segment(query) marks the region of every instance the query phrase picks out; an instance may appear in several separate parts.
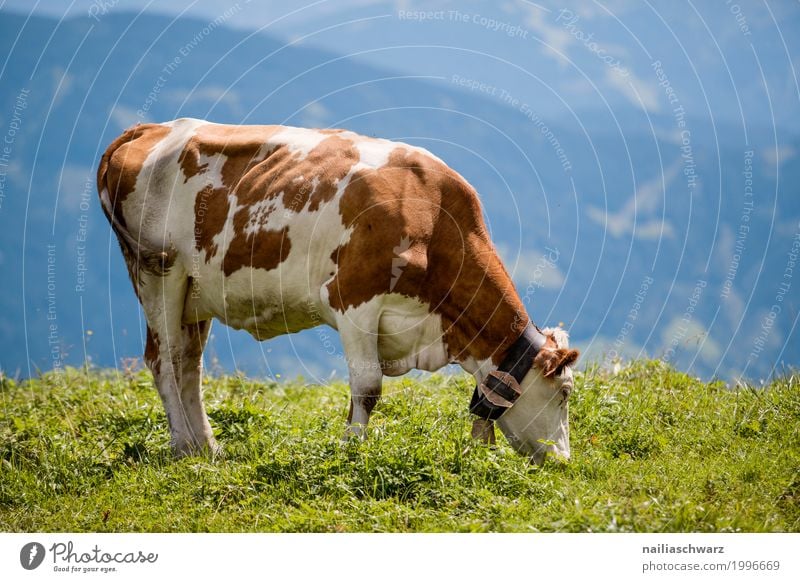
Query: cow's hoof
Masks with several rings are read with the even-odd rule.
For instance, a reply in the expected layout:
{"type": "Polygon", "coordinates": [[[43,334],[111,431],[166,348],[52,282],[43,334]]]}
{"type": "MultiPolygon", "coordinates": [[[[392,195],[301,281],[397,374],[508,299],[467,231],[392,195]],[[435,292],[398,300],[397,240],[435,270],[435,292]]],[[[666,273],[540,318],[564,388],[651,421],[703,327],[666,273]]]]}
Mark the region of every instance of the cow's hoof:
{"type": "Polygon", "coordinates": [[[210,457],[213,460],[223,459],[225,456],[225,452],[223,448],[215,442],[213,442],[206,448],[206,452],[210,457]]]}
{"type": "Polygon", "coordinates": [[[222,447],[212,440],[211,442],[200,444],[190,442],[172,445],[173,455],[177,459],[188,457],[205,457],[214,460],[224,457],[224,452],[222,447]]]}
{"type": "Polygon", "coordinates": [[[366,425],[354,423],[347,426],[342,439],[343,442],[360,442],[366,439],[367,435],[367,429],[366,425]]]}

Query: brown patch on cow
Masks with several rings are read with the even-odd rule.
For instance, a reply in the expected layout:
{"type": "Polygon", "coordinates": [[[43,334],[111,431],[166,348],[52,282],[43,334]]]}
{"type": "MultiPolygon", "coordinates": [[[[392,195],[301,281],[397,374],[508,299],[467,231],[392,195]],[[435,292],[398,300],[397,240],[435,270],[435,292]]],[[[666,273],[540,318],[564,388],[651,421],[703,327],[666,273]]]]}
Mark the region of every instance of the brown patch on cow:
{"type": "Polygon", "coordinates": [[[419,152],[398,146],[390,155],[387,164],[375,170],[361,170],[353,176],[340,202],[340,211],[344,225],[354,229],[348,242],[334,251],[332,258],[338,266],[337,275],[328,286],[331,307],[341,312],[361,304],[378,295],[393,292],[419,299],[442,317],[445,339],[451,359],[464,361],[469,355],[479,360],[491,357],[497,364],[528,323],[528,317],[510,278],[488,236],[476,192],[461,176],[440,162],[419,152]],[[400,247],[407,262],[392,288],[392,264],[400,247]]]}
{"type": "Polygon", "coordinates": [[[224,260],[223,269],[227,276],[244,267],[274,269],[287,258],[291,246],[287,226],[280,231],[264,230],[269,218],[276,208],[279,198],[286,210],[297,213],[304,211],[313,212],[336,195],[339,183],[359,160],[359,154],[353,143],[334,134],[322,141],[303,158],[300,152],[291,152],[287,146],[277,146],[266,159],[251,169],[236,187],[237,209],[233,218],[233,236],[224,260]]]}
{"type": "Polygon", "coordinates": [[[183,349],[184,365],[190,364],[201,370],[202,366],[201,357],[205,346],[208,330],[211,323],[210,320],[202,320],[195,323],[183,326],[184,330],[183,349]]]}
{"type": "Polygon", "coordinates": [[[362,405],[366,411],[368,416],[370,415],[379,401],[381,397],[381,388],[379,387],[374,390],[374,391],[362,396],[358,397],[360,400],[362,405]]]}
{"type": "Polygon", "coordinates": [[[160,373],[161,369],[160,353],[159,346],[158,336],[148,325],[147,329],[145,350],[144,355],[144,359],[156,379],[160,373]]]}
{"type": "Polygon", "coordinates": [[[210,124],[201,126],[187,143],[178,159],[186,180],[208,172],[208,164],[200,159],[222,154],[226,158],[221,169],[223,188],[213,188],[209,185],[199,192],[195,201],[195,245],[198,251],[205,250],[207,263],[219,250],[214,241],[224,228],[230,212],[229,194],[235,194],[237,209],[233,217],[233,232],[230,245],[223,260],[223,270],[227,276],[245,267],[273,269],[287,258],[291,245],[287,228],[277,231],[264,229],[279,199],[286,209],[294,212],[315,211],[336,194],[338,183],[358,160],[358,151],[351,142],[338,136],[341,130],[321,131],[330,137],[323,140],[303,158],[301,152],[291,152],[289,146],[278,144],[268,147],[270,138],[283,128],[279,126],[227,126],[210,124]]]}
{"type": "MultiPolygon", "coordinates": [[[[238,185],[236,193],[238,206],[243,207],[237,213],[258,203],[267,200],[272,200],[274,204],[281,195],[284,201],[291,198],[300,185],[295,183],[294,179],[297,175],[295,170],[300,158],[300,152],[291,152],[289,147],[285,145],[279,145],[271,152],[270,156],[253,169],[238,185]],[[287,194],[283,188],[288,187],[291,194],[287,194]],[[292,174],[292,180],[287,179],[288,174],[292,174]]],[[[268,218],[267,214],[263,218],[268,218]]]]}
{"type": "Polygon", "coordinates": [[[240,126],[213,124],[205,124],[198,127],[195,133],[185,146],[179,157],[179,162],[186,181],[194,176],[207,172],[208,163],[200,163],[200,156],[212,157],[216,155],[224,155],[226,159],[221,169],[222,183],[230,189],[236,186],[247,171],[256,165],[269,155],[269,149],[264,147],[268,143],[271,136],[282,129],[282,126],[258,125],[244,125],[240,126]]]}
{"type": "Polygon", "coordinates": [[[403,148],[399,148],[390,155],[388,163],[378,170],[370,169],[360,170],[352,176],[338,207],[345,227],[354,229],[348,242],[334,251],[330,258],[338,265],[337,275],[328,286],[331,307],[341,312],[366,302],[376,295],[389,292],[391,282],[392,262],[402,241],[410,241],[403,254],[411,259],[404,265],[402,274],[395,288],[397,292],[418,296],[411,287],[421,287],[425,284],[427,256],[426,250],[430,241],[438,208],[438,200],[432,198],[408,172],[401,158],[403,148]]]}
{"type": "Polygon", "coordinates": [[[539,351],[534,359],[534,366],[540,369],[544,377],[551,378],[559,376],[565,368],[574,364],[578,359],[580,352],[574,349],[556,348],[552,336],[547,336],[547,340],[544,347],[539,351]]]}
{"type": "Polygon", "coordinates": [[[188,180],[207,171],[208,167],[208,163],[200,164],[200,143],[196,136],[190,139],[180,154],[178,160],[179,165],[184,175],[184,183],[188,182],[188,180]]]}
{"type": "Polygon", "coordinates": [[[110,210],[117,222],[124,228],[125,221],[122,211],[122,205],[125,200],[135,189],[137,179],[146,159],[154,147],[169,134],[171,128],[158,124],[139,124],[126,130],[110,144],[103,156],[99,165],[97,179],[98,191],[102,191],[103,186],[107,188],[111,206],[110,210]]]}
{"type": "Polygon", "coordinates": [[[223,230],[229,211],[228,191],[224,188],[215,189],[210,186],[207,186],[197,194],[194,207],[195,219],[195,245],[196,251],[206,251],[205,261],[208,262],[217,252],[218,246],[213,239],[223,230]]]}
{"type": "MultiPolygon", "coordinates": [[[[291,242],[288,236],[288,226],[278,230],[259,230],[253,234],[248,234],[240,232],[232,239],[223,261],[223,271],[227,277],[242,268],[253,268],[269,270],[274,269],[288,257],[291,247],[291,242]]],[[[243,214],[250,210],[246,208],[239,212],[243,214]]]]}
{"type": "Polygon", "coordinates": [[[331,200],[337,191],[339,181],[345,177],[359,160],[358,150],[351,141],[334,134],[323,140],[303,158],[301,152],[291,152],[287,146],[278,146],[268,158],[251,171],[241,183],[237,190],[238,203],[242,205],[252,205],[262,200],[281,198],[283,206],[292,212],[317,211],[321,204],[331,200]]]}
{"type": "Polygon", "coordinates": [[[201,163],[201,156],[210,157],[221,155],[226,157],[220,169],[222,188],[213,188],[208,184],[197,195],[195,202],[195,248],[206,252],[206,262],[216,255],[218,248],[213,239],[223,230],[229,211],[228,195],[236,188],[245,174],[265,159],[271,152],[269,147],[265,147],[269,142],[269,138],[282,128],[278,126],[234,126],[206,124],[197,128],[196,132],[188,141],[181,152],[178,160],[186,182],[193,177],[204,174],[208,171],[208,162],[201,163]]]}

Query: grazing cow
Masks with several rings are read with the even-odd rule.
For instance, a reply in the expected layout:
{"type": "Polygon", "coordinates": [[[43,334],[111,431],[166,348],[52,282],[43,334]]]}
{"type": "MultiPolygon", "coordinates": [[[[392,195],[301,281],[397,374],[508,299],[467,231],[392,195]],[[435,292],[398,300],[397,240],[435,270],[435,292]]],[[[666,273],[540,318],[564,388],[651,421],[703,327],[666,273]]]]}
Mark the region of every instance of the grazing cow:
{"type": "Polygon", "coordinates": [[[165,407],[174,450],[181,455],[217,447],[201,398],[202,354],[213,317],[260,340],[327,324],[339,331],[348,366],[351,394],[348,431],[360,436],[381,393],[382,376],[399,376],[414,368],[432,371],[457,362],[478,380],[470,408],[477,416],[473,436],[493,442],[495,419],[513,447],[539,463],[547,451],[569,457],[567,398],[572,386],[571,366],[578,356],[562,330],[540,330],[532,323],[487,233],[477,193],[462,177],[429,152],[405,144],[361,136],[348,131],[307,129],[281,126],[230,126],[186,118],[162,124],[141,124],[127,130],[109,146],[98,167],[98,189],[103,208],[118,239],[148,324],[145,357],[165,407]]]}

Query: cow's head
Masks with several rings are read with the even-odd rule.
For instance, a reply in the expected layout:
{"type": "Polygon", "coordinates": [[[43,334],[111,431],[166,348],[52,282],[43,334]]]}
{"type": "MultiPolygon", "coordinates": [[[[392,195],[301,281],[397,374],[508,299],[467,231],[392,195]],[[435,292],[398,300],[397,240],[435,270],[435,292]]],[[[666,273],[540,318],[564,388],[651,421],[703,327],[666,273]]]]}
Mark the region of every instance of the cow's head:
{"type": "Polygon", "coordinates": [[[559,328],[542,330],[548,339],[534,359],[534,365],[520,382],[521,394],[513,405],[496,422],[513,448],[536,463],[541,465],[548,451],[561,458],[568,459],[570,454],[568,415],[568,399],[573,387],[573,373],[571,367],[577,360],[580,352],[569,349],[567,332],[559,328]]]}

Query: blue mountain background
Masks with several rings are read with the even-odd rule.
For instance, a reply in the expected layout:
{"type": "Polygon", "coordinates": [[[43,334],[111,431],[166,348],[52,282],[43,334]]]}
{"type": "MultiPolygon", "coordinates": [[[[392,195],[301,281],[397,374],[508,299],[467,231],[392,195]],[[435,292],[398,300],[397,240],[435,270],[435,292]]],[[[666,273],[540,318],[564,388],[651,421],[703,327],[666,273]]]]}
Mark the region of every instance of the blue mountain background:
{"type": "MultiPolygon", "coordinates": [[[[796,68],[800,47],[792,32],[800,26],[800,6],[791,2],[696,5],[681,2],[627,3],[400,3],[349,0],[293,6],[279,3],[163,2],[156,8],[143,2],[76,2],[66,12],[60,2],[42,1],[31,14],[29,4],[10,0],[0,10],[0,370],[23,378],[62,365],[119,366],[142,354],[145,324],[119,251],[98,203],[94,181],[95,166],[106,145],[125,128],[138,122],[194,117],[229,123],[265,123],[344,128],[426,147],[466,177],[480,192],[488,225],[533,319],[543,325],[564,325],[586,360],[605,363],[647,355],[704,378],[764,378],[798,362],[797,320],[800,296],[800,92],[796,68]]],[[[262,343],[216,322],[205,358],[210,369],[323,380],[346,369],[334,330],[320,328],[262,343]]]]}

